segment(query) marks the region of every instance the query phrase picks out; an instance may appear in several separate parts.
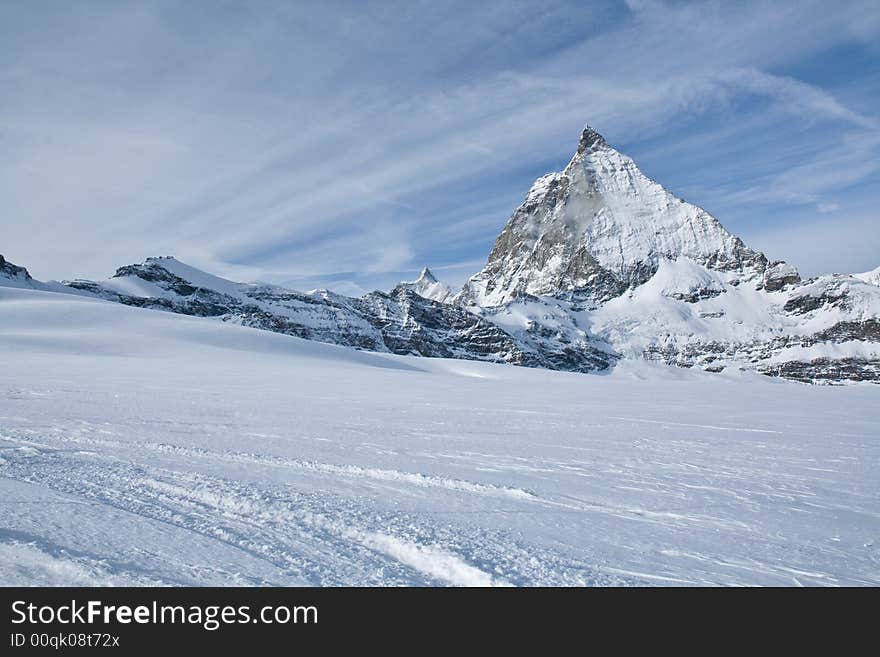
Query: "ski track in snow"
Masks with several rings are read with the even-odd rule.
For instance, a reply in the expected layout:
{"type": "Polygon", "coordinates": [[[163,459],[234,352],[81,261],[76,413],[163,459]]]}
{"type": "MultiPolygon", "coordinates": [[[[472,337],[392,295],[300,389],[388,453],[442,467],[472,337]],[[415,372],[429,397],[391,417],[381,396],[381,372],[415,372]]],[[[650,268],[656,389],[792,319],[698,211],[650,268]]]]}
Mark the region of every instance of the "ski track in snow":
{"type": "Polygon", "coordinates": [[[755,376],[716,376],[650,367],[629,374],[624,367],[609,376],[578,375],[487,364],[362,354],[231,326],[222,328],[209,346],[198,343],[204,321],[94,302],[94,325],[80,332],[65,321],[67,307],[83,302],[48,295],[27,297],[38,314],[30,321],[19,306],[0,326],[0,584],[167,585],[879,585],[880,576],[880,387],[821,388],[767,381],[755,376]],[[27,343],[6,340],[6,331],[33,336],[27,343]]]}
{"type": "MultiPolygon", "coordinates": [[[[505,581],[476,567],[439,544],[418,540],[431,534],[430,528],[408,527],[415,541],[376,528],[398,524],[400,519],[362,518],[350,504],[327,495],[300,495],[288,489],[247,486],[225,479],[131,464],[90,451],[52,448],[6,435],[2,441],[22,446],[1,448],[5,459],[3,475],[8,479],[34,484],[147,518],[179,526],[243,550],[282,569],[302,583],[328,585],[421,583],[483,586],[506,585],[505,581]],[[363,574],[339,568],[340,562],[350,562],[352,550],[382,577],[362,580],[363,574]]],[[[81,558],[70,561],[72,570],[83,570],[81,558]]],[[[422,485],[420,479],[403,479],[407,483],[422,485]]],[[[482,491],[479,487],[452,490],[482,491]]],[[[500,545],[505,552],[516,546],[500,545]]],[[[502,553],[492,561],[506,558],[502,553]]]]}
{"type": "Polygon", "coordinates": [[[781,434],[785,432],[766,429],[739,427],[732,427],[718,426],[703,424],[693,424],[637,418],[610,416],[610,419],[632,422],[655,424],[667,426],[673,426],[724,431],[729,431],[755,433],[781,434]]]}

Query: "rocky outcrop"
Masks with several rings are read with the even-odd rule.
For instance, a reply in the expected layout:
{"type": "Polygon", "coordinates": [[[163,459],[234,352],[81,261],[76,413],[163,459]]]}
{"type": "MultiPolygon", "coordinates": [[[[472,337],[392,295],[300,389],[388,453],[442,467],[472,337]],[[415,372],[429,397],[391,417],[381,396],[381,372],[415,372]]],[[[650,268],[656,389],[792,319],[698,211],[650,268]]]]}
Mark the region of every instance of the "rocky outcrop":
{"type": "Polygon", "coordinates": [[[773,292],[781,290],[788,285],[793,285],[799,283],[801,279],[799,274],[795,268],[789,264],[782,261],[775,261],[768,266],[765,270],[763,279],[764,289],[769,292],[773,292]]]}
{"type": "Polygon", "coordinates": [[[876,359],[850,357],[838,358],[830,358],[824,357],[806,361],[796,360],[779,363],[769,366],[759,368],[760,372],[765,375],[784,378],[807,383],[821,383],[832,384],[847,381],[855,382],[864,381],[880,381],[880,362],[876,359]]]}
{"type": "Polygon", "coordinates": [[[26,268],[19,266],[7,261],[1,254],[0,256],[0,277],[4,278],[11,281],[19,281],[23,283],[27,283],[33,280],[26,268]]]}

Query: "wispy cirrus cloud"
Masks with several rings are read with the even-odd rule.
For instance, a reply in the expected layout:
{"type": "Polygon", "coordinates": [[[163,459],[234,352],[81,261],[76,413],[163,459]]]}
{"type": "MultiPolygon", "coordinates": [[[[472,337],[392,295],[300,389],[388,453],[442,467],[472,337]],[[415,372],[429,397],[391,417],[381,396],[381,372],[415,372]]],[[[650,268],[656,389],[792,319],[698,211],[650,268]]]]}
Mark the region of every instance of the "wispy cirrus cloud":
{"type": "MultiPolygon", "coordinates": [[[[843,189],[861,199],[877,178],[877,116],[852,83],[836,88],[834,69],[847,67],[849,79],[868,76],[878,57],[870,44],[878,32],[873,4],[849,1],[826,13],[820,3],[629,3],[528,3],[338,5],[291,3],[224,4],[208,12],[175,3],[40,5],[0,7],[0,81],[5,89],[0,111],[0,194],[4,200],[0,249],[44,277],[103,276],[125,262],[167,252],[228,276],[354,288],[389,284],[426,263],[461,277],[459,265],[484,259],[492,240],[535,176],[566,163],[581,125],[590,121],[663,183],[712,211],[734,231],[749,232],[758,224],[798,225],[792,209],[810,207],[809,223],[822,207],[849,208],[843,189]]],[[[785,257],[811,259],[808,250],[785,257]]]]}

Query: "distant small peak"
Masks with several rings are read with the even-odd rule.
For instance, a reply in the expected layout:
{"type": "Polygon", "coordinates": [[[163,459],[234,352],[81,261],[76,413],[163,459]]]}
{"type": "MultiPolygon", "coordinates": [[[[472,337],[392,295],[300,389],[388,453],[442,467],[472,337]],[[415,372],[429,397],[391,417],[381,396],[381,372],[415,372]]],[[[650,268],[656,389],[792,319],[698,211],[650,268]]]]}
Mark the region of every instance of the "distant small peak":
{"type": "Polygon", "coordinates": [[[578,154],[582,154],[588,150],[597,147],[606,145],[606,141],[602,135],[590,126],[586,125],[581,134],[577,151],[578,154]]]}
{"type": "Polygon", "coordinates": [[[176,260],[171,256],[154,256],[152,257],[147,257],[143,262],[130,264],[118,268],[111,278],[119,278],[129,276],[137,276],[142,277],[155,268],[165,269],[162,264],[167,264],[176,260]]]}
{"type": "Polygon", "coordinates": [[[128,265],[118,268],[112,278],[137,275],[152,268],[157,266],[164,269],[163,264],[169,264],[173,262],[177,262],[173,256],[154,256],[146,258],[142,263],[137,263],[128,265]]]}
{"type": "Polygon", "coordinates": [[[447,303],[453,293],[449,286],[437,279],[426,265],[422,269],[418,278],[413,281],[403,281],[391,292],[395,294],[403,292],[413,292],[417,295],[426,299],[440,303],[447,303]]]}
{"type": "Polygon", "coordinates": [[[421,281],[433,283],[436,283],[437,281],[436,277],[435,277],[426,265],[421,271],[419,276],[417,282],[421,281]]]}

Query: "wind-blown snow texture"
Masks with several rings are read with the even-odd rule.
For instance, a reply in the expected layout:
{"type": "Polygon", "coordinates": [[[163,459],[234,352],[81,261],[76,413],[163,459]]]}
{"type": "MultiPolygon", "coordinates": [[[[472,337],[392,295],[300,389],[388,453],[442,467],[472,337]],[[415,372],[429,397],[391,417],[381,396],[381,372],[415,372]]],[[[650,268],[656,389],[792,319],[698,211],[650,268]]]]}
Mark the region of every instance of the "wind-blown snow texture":
{"type": "MultiPolygon", "coordinates": [[[[369,584],[533,585],[658,584],[880,585],[880,426],[878,386],[804,386],[747,373],[708,374],[639,361],[623,361],[610,374],[590,376],[451,359],[430,359],[365,352],[200,318],[128,307],[85,296],[0,286],[0,584],[344,585],[369,584]]],[[[662,290],[680,290],[679,279],[692,280],[690,265],[662,277],[662,290]]]]}

